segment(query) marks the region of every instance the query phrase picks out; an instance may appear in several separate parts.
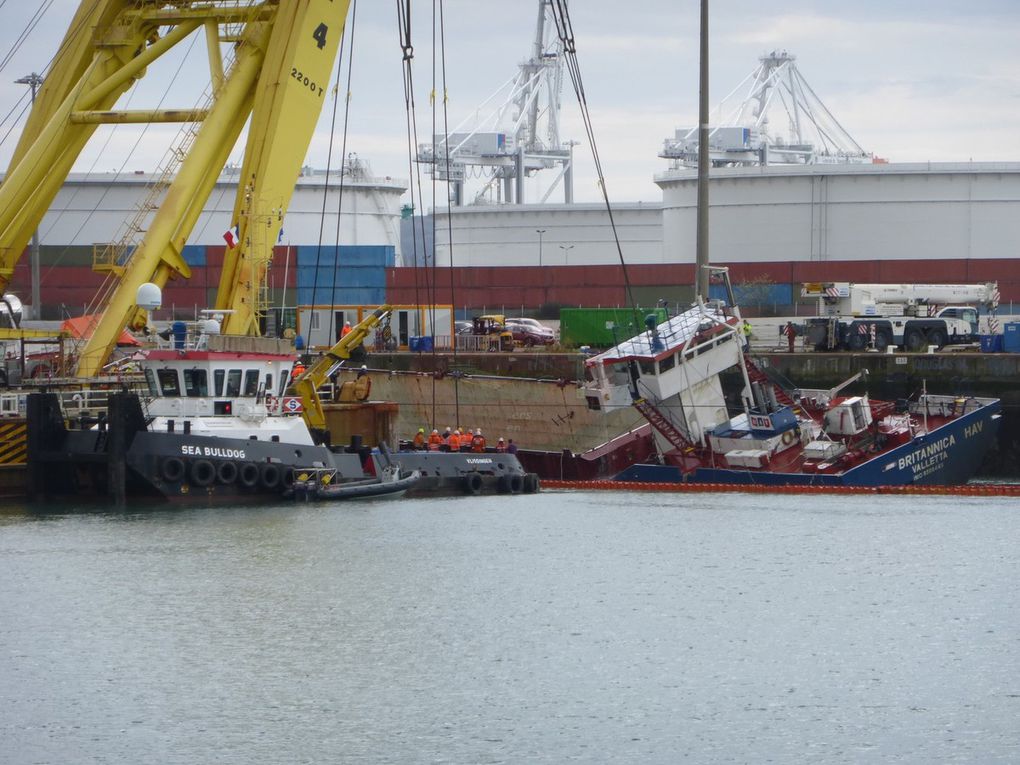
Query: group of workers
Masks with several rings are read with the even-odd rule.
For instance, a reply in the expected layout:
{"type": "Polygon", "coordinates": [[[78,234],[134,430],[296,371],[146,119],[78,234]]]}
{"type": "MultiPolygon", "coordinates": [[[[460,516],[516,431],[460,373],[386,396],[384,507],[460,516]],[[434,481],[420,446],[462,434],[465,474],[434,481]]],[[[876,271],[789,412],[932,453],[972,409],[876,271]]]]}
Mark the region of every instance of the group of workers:
{"type": "MultiPolygon", "coordinates": [[[[448,426],[441,435],[438,429],[432,429],[431,434],[426,435],[426,429],[423,427],[418,429],[413,441],[413,449],[423,451],[463,451],[481,453],[487,452],[487,442],[480,429],[470,430],[463,432],[460,428],[452,429],[448,426]]],[[[497,441],[494,451],[499,452],[516,453],[517,448],[512,439],[506,441],[501,436],[497,441]]]]}

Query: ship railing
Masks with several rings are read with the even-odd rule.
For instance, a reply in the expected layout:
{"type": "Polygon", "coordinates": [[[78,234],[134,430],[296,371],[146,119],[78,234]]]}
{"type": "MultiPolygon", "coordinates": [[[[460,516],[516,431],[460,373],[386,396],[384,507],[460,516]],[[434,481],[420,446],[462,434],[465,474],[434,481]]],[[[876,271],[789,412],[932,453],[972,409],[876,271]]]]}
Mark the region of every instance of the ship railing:
{"type": "MultiPolygon", "coordinates": [[[[83,388],[76,390],[61,390],[55,391],[60,407],[66,418],[71,419],[78,419],[83,416],[93,417],[108,410],[108,397],[110,393],[115,391],[100,389],[83,388]]],[[[6,417],[10,418],[25,417],[27,412],[27,398],[29,392],[20,391],[0,393],[0,418],[6,417]]],[[[140,388],[134,392],[141,392],[140,388]]],[[[143,397],[143,407],[145,401],[143,397]]]]}
{"type": "Polygon", "coordinates": [[[199,331],[192,331],[189,327],[189,331],[185,334],[176,336],[171,333],[167,338],[157,334],[156,348],[163,350],[207,350],[209,334],[199,331]]]}

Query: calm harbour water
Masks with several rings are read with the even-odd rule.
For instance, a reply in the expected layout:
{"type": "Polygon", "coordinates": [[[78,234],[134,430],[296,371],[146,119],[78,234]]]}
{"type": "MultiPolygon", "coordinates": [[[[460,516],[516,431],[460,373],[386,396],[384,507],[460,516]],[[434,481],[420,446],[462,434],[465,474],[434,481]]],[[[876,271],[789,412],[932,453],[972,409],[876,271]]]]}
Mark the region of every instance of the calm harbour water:
{"type": "Polygon", "coordinates": [[[36,515],[10,510],[0,514],[0,763],[603,763],[1019,762],[1020,758],[1020,510],[1015,499],[590,493],[545,492],[533,497],[381,501],[335,505],[36,515]]]}

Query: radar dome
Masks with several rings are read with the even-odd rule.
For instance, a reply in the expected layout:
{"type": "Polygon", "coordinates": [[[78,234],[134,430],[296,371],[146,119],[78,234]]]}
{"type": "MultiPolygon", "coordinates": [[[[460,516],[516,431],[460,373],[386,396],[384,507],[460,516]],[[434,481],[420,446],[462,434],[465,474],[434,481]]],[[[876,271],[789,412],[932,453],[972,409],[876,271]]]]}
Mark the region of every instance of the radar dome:
{"type": "Polygon", "coordinates": [[[2,295],[2,300],[6,305],[16,326],[19,323],[22,317],[23,307],[21,300],[13,293],[6,293],[2,295]]]}
{"type": "Polygon", "coordinates": [[[136,303],[138,307],[149,311],[157,309],[161,307],[162,298],[160,288],[156,285],[152,283],[145,283],[139,286],[136,295],[136,303]]]}

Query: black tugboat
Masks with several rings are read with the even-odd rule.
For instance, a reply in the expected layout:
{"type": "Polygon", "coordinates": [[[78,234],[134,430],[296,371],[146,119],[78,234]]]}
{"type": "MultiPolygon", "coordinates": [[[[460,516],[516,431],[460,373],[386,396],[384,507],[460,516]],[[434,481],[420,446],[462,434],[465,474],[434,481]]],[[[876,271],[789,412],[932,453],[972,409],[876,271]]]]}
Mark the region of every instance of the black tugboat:
{"type": "Polygon", "coordinates": [[[342,447],[329,445],[329,432],[313,423],[324,422],[317,389],[343,363],[388,309],[379,309],[294,381],[295,395],[288,395],[296,354],[285,340],[219,335],[217,322],[209,319],[184,327],[138,361],[147,383],[147,396],[129,392],[111,394],[106,415],[100,420],[79,420],[76,427],[68,427],[55,394],[30,394],[28,402],[29,489],[34,499],[92,496],[117,502],[144,498],[192,502],[271,500],[292,496],[307,500],[332,500],[370,496],[537,492],[538,478],[525,472],[515,456],[503,453],[391,452],[383,445],[373,449],[361,445],[359,438],[342,447]]]}

